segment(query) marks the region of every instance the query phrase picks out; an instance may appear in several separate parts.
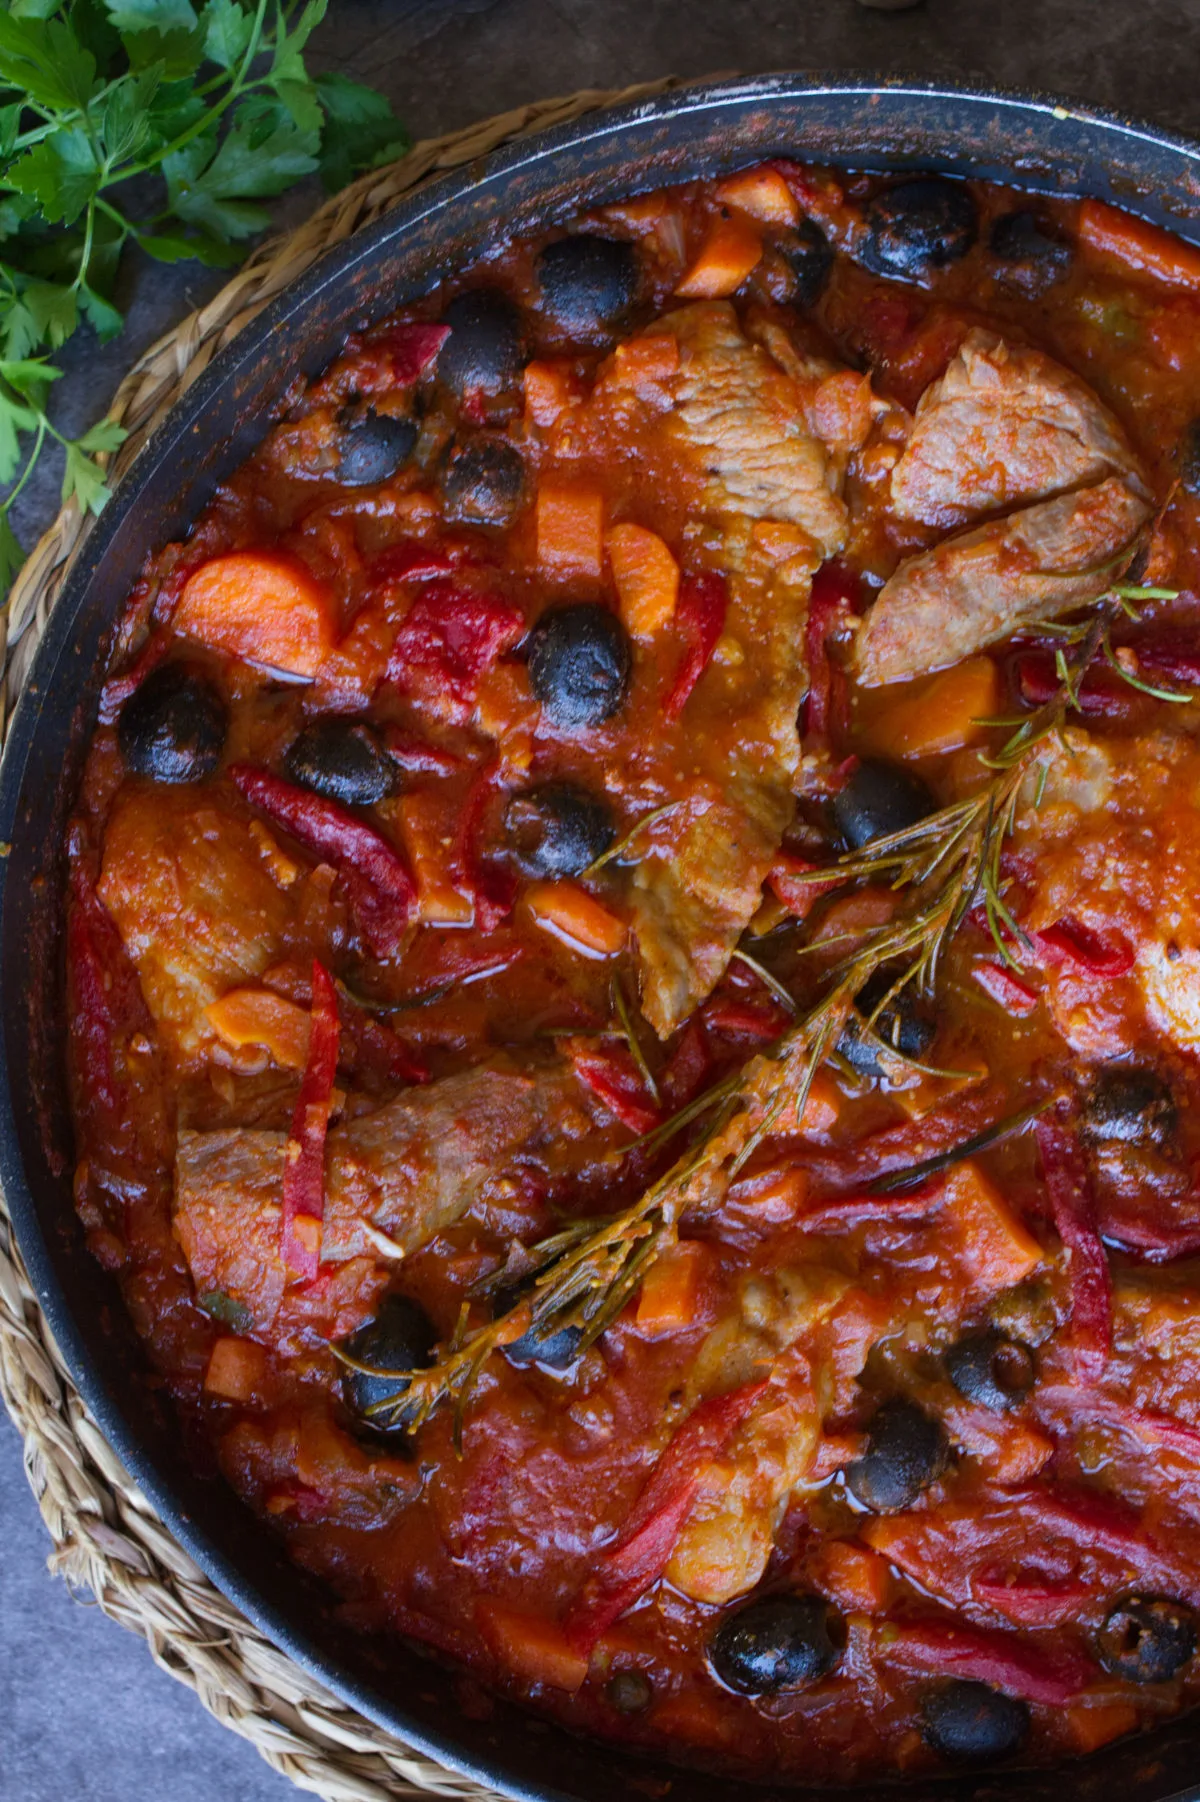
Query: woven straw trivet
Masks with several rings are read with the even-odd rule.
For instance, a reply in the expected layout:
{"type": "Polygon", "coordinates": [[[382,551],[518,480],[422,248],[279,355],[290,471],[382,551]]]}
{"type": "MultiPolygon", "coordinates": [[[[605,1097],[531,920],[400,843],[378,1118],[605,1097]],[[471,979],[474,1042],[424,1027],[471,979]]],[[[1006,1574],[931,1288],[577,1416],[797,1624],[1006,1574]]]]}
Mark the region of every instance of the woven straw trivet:
{"type": "MultiPolygon", "coordinates": [[[[0,1196],[0,1393],[24,1441],[25,1470],[55,1547],[49,1566],[79,1590],[90,1591],[106,1614],[144,1636],[158,1665],[192,1688],[217,1720],[249,1740],[268,1763],[300,1786],[334,1802],[371,1802],[429,1794],[487,1802],[493,1793],[417,1754],[334,1697],[262,1636],[216,1589],[165,1529],[105,1441],[68,1376],[30,1285],[0,1196]]],[[[263,244],[217,297],[145,352],[121,383],[109,414],[130,432],[109,469],[118,478],[162,417],[220,349],[314,260],[440,172],[458,168],[512,140],[609,105],[653,97],[674,84],[664,80],[609,92],[592,90],[523,107],[443,138],[421,141],[400,162],[367,174],[327,203],[292,236],[263,244]]],[[[63,580],[90,523],[71,502],[42,537],[18,578],[0,623],[5,672],[0,698],[0,736],[63,580]]]]}

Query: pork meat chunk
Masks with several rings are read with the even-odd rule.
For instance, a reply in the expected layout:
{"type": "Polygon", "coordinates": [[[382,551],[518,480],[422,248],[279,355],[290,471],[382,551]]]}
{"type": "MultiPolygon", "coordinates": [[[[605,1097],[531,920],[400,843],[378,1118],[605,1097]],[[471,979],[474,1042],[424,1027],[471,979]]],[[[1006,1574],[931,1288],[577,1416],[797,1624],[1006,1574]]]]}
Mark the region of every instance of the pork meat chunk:
{"type": "Polygon", "coordinates": [[[1150,503],[1122,479],[1111,476],[1094,486],[1050,499],[955,536],[902,564],[881,592],[859,631],[855,649],[855,675],[864,686],[895,682],[951,665],[1010,636],[1021,626],[1063,615],[1089,602],[1122,572],[1151,513],[1150,503]]]}
{"type": "Polygon", "coordinates": [[[319,1281],[292,1288],[281,1254],[280,1213],[286,1134],[244,1128],[205,1133],[180,1131],[176,1161],[174,1224],[199,1294],[217,1291],[245,1307],[258,1335],[285,1345],[309,1328],[326,1337],[342,1337],[368,1316],[392,1266],[460,1217],[552,1137],[557,1146],[582,1150],[592,1123],[579,1106],[575,1079],[559,1064],[530,1075],[498,1060],[407,1092],[376,1111],[331,1128],[326,1146],[326,1198],[319,1281]]]}
{"type": "Polygon", "coordinates": [[[891,476],[892,507],[900,517],[949,528],[987,513],[1004,511],[1119,475],[1142,499],[1148,496],[1145,478],[1118,422],[1080,378],[1038,350],[1011,345],[985,330],[972,331],[942,378],[927,389],[920,402],[909,441],[891,476]]]}

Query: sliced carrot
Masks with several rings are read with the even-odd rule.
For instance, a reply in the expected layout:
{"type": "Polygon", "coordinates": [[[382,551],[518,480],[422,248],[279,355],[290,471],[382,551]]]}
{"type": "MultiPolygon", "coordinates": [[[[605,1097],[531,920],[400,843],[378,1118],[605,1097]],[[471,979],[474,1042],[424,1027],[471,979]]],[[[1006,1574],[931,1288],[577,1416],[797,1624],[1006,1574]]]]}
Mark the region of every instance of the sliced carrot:
{"type": "Polygon", "coordinates": [[[204,1010],[206,1017],[221,1039],[231,1046],[261,1045],[268,1051],[274,1062],[282,1067],[303,1070],[307,1062],[310,1033],[310,1015],[308,1011],[269,989],[246,987],[231,990],[204,1010]]]}
{"type": "Polygon", "coordinates": [[[792,191],[779,171],[762,166],[741,171],[718,185],[715,197],[721,204],[730,206],[764,223],[795,226],[800,222],[800,208],[792,191]]]}
{"type": "Polygon", "coordinates": [[[452,822],[448,819],[445,803],[435,790],[407,793],[397,804],[401,833],[416,884],[418,908],[421,922],[426,925],[461,926],[470,925],[474,918],[474,902],[470,895],[460,892],[452,879],[450,868],[456,841],[452,822]]]}
{"type": "Polygon", "coordinates": [[[824,1543],[817,1552],[813,1576],[818,1588],[847,1611],[875,1615],[885,1611],[891,1597],[892,1581],[889,1567],[885,1559],[869,1548],[851,1540],[831,1540],[824,1543]]]}
{"type": "Polygon", "coordinates": [[[536,513],[538,562],[544,568],[559,576],[573,576],[598,579],[601,573],[603,549],[603,496],[601,491],[546,481],[539,487],[536,513]]]}
{"type": "Polygon", "coordinates": [[[333,647],[335,638],[334,598],[297,558],[274,550],[247,550],[216,557],[201,565],[188,579],[171,622],[176,630],[207,645],[255,664],[311,679],[333,647]]]}
{"type": "Polygon", "coordinates": [[[710,1260],[708,1248],[699,1240],[687,1240],[678,1243],[660,1256],[651,1266],[642,1284],[637,1307],[636,1323],[639,1333],[652,1338],[681,1330],[694,1319],[710,1260]]]}
{"type": "Polygon", "coordinates": [[[627,935],[627,925],[574,881],[538,881],[529,885],[524,898],[536,923],[577,948],[598,956],[613,956],[623,948],[627,935]]]}
{"type": "Polygon", "coordinates": [[[204,1388],[209,1393],[231,1401],[250,1402],[262,1391],[267,1372],[267,1352],[255,1341],[238,1337],[220,1337],[214,1344],[205,1373],[204,1388]]]}
{"type": "Polygon", "coordinates": [[[589,1658],[569,1645],[561,1627],[545,1618],[508,1608],[491,1599],[477,1603],[476,1616],[483,1637],[506,1668],[515,1671],[529,1682],[538,1683],[574,1694],[587,1678],[589,1658]]]}
{"type": "Polygon", "coordinates": [[[743,218],[732,216],[715,220],[699,253],[675,290],[677,296],[689,299],[711,299],[727,297],[735,293],[761,258],[763,245],[760,234],[743,218]]]}
{"type": "Polygon", "coordinates": [[[993,1183],[973,1161],[967,1160],[951,1168],[946,1177],[943,1217],[955,1243],[957,1262],[988,1290],[997,1290],[1020,1283],[1045,1261],[1042,1248],[1008,1206],[993,1183]]]}
{"type": "Polygon", "coordinates": [[[1064,1712],[1067,1731],[1074,1747],[1084,1753],[1093,1751],[1117,1738],[1135,1730],[1139,1723],[1138,1712],[1132,1704],[1118,1700],[1090,1704],[1081,1702],[1067,1705],[1064,1712]]]}
{"type": "Polygon", "coordinates": [[[988,729],[979,722],[997,717],[1002,703],[1000,679],[995,662],[986,655],[965,660],[928,681],[910,685],[911,689],[880,710],[871,725],[871,742],[895,756],[914,758],[944,754],[982,742],[988,729]]]}
{"type": "Polygon", "coordinates": [[[674,612],[679,588],[679,567],[669,548],[657,533],[628,522],[614,527],[606,534],[605,544],[618,593],[621,616],[631,634],[639,638],[649,638],[669,621],[674,612]]]}
{"type": "Polygon", "coordinates": [[[633,338],[618,346],[603,371],[603,381],[637,389],[669,381],[679,368],[678,338],[670,332],[654,331],[633,338]]]}
{"type": "Polygon", "coordinates": [[[1078,228],[1079,241],[1090,248],[1118,259],[1129,269],[1175,286],[1200,287],[1200,247],[1185,243],[1171,234],[1129,213],[1094,199],[1088,199],[1081,204],[1078,228]]]}
{"type": "Polygon", "coordinates": [[[539,427],[551,427],[568,405],[572,397],[572,384],[568,367],[556,362],[535,360],[527,364],[524,373],[524,388],[526,412],[530,420],[539,427]]]}

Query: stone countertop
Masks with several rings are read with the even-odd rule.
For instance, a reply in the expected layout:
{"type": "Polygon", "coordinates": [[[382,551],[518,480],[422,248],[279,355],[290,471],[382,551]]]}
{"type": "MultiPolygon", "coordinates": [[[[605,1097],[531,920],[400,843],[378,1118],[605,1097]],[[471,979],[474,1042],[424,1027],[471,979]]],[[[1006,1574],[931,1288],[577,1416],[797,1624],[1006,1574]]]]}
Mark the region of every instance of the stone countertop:
{"type": "MultiPolygon", "coordinates": [[[[1200,5],[1184,0],[926,0],[911,11],[883,13],[846,0],[335,0],[313,46],[315,64],[342,69],[387,91],[414,138],[450,131],[528,100],[590,87],[618,87],[671,72],[685,76],[793,68],[877,70],[1035,87],[1146,117],[1170,129],[1199,131],[1200,5]]],[[[291,1788],[244,1743],[215,1724],[191,1695],[155,1666],[145,1646],[90,1607],[80,1607],[44,1567],[49,1544],[24,1481],[18,1437],[6,1423],[0,1435],[0,1789],[24,1802],[156,1802],[169,1793],[172,1802],[282,1802],[291,1788]]],[[[78,336],[55,398],[61,422],[76,430],[99,416],[132,357],[220,283],[195,266],[142,265],[125,271],[127,332],[103,351],[78,336]]],[[[58,472],[47,469],[22,498],[21,532],[28,543],[51,518],[56,504],[58,472]]],[[[318,196],[292,196],[281,222],[299,219],[318,196]]]]}

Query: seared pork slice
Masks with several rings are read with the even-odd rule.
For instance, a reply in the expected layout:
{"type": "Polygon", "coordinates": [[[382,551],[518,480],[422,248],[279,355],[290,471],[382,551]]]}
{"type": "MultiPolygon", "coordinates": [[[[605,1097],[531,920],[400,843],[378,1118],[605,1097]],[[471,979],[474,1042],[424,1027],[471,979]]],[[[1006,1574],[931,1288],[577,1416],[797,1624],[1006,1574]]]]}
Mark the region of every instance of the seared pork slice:
{"type": "Polygon", "coordinates": [[[1150,503],[1119,477],[1109,477],[1097,485],[1050,499],[955,536],[902,564],[885,586],[859,630],[855,648],[855,675],[866,686],[895,682],[951,665],[1012,635],[1020,626],[1061,616],[1093,599],[1125,566],[1152,511],[1150,503]]]}
{"type": "Polygon", "coordinates": [[[673,335],[679,343],[680,365],[672,390],[673,405],[667,429],[693,464],[704,474],[703,507],[712,516],[785,521],[800,527],[826,557],[836,554],[846,540],[846,511],[829,478],[824,449],[805,421],[805,397],[795,380],[762,347],[745,337],[731,303],[719,301],[692,305],[662,317],[654,330],[673,335]]]}
{"type": "Polygon", "coordinates": [[[561,1063],[529,1075],[499,1060],[405,1093],[375,1112],[334,1127],[327,1136],[326,1193],[320,1276],[316,1284],[291,1287],[281,1252],[280,1213],[286,1134],[244,1129],[179,1134],[175,1178],[175,1227],[199,1294],[216,1290],[247,1309],[256,1333],[283,1344],[309,1326],[325,1337],[343,1336],[368,1317],[392,1266],[463,1215],[520,1162],[550,1142],[581,1155],[592,1123],[580,1105],[577,1081],[561,1063]]]}
{"type": "Polygon", "coordinates": [[[145,999],[166,1046],[177,1055],[191,1057],[216,1041],[203,1010],[231,987],[257,978],[280,954],[293,903],[272,874],[253,824],[202,789],[127,784],[119,793],[108,822],[97,892],[116,924],[137,971],[145,999]]]}
{"type": "Polygon", "coordinates": [[[942,378],[927,389],[919,403],[910,439],[891,476],[892,507],[900,517],[949,528],[986,513],[1007,510],[1119,475],[1143,500],[1149,496],[1145,478],[1118,422],[1080,378],[1038,350],[1011,345],[986,330],[972,330],[942,378]]]}

